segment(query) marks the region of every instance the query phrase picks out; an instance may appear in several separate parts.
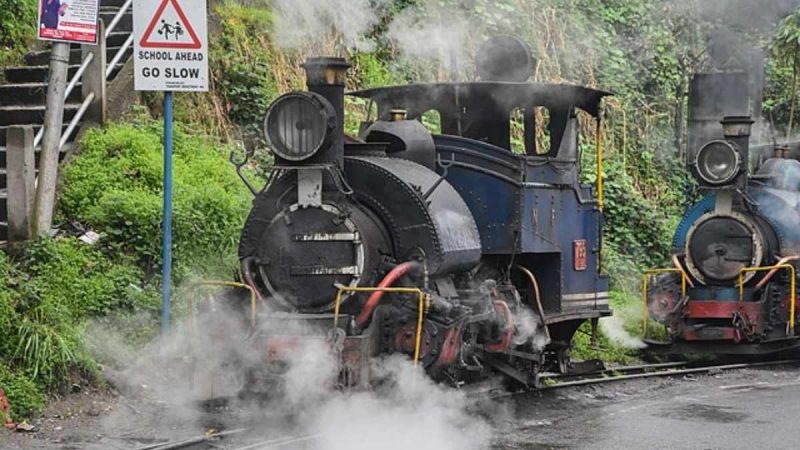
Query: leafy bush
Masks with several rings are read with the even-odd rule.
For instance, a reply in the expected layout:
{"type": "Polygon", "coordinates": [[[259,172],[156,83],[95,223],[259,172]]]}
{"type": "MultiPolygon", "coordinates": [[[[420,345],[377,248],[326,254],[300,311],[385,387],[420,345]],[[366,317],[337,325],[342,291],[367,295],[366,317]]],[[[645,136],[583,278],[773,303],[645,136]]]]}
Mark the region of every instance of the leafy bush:
{"type": "Polygon", "coordinates": [[[5,392],[11,406],[13,418],[17,420],[28,417],[42,410],[45,403],[45,396],[39,387],[28,377],[22,373],[18,372],[14,372],[0,361],[0,386],[5,392]]]}
{"type": "Polygon", "coordinates": [[[35,381],[44,389],[57,389],[68,372],[75,368],[90,372],[94,371],[94,363],[84,349],[81,339],[86,322],[92,318],[114,311],[136,311],[157,309],[158,302],[155,290],[139,288],[143,271],[124,261],[113,261],[99,251],[72,238],[58,239],[44,239],[28,243],[14,262],[15,270],[6,260],[8,289],[0,299],[0,310],[10,318],[1,322],[3,337],[0,357],[35,381]]]}
{"type": "Polygon", "coordinates": [[[0,46],[0,66],[16,63],[27,49],[28,44],[34,40],[36,31],[37,0],[0,0],[0,46]]]}
{"type": "MultiPolygon", "coordinates": [[[[69,220],[81,223],[104,234],[102,245],[109,253],[129,255],[152,275],[161,264],[162,168],[162,132],[160,124],[150,119],[140,118],[133,123],[112,125],[90,132],[83,141],[81,155],[64,168],[63,177],[63,190],[59,207],[62,215],[69,220]]],[[[228,275],[235,261],[235,247],[252,198],[227,161],[227,154],[214,148],[210,141],[189,135],[179,124],[175,129],[174,190],[174,237],[175,273],[177,282],[193,270],[221,276],[228,275]]]]}

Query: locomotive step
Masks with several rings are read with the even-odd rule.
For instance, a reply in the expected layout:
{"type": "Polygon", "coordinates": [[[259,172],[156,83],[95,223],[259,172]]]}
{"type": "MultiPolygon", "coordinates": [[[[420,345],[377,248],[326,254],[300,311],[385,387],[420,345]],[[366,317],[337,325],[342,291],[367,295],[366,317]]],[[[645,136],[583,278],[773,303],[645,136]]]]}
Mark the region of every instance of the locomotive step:
{"type": "MultiPolygon", "coordinates": [[[[35,82],[35,83],[10,84],[0,85],[0,106],[45,104],[48,83],[35,82]]],[[[81,102],[81,95],[80,82],[72,91],[67,99],[68,102],[81,102]]]]}
{"type": "MultiPolygon", "coordinates": [[[[5,126],[25,124],[42,124],[44,119],[45,105],[13,105],[11,106],[0,106],[0,126],[5,126]]],[[[80,106],[78,103],[70,103],[65,105],[64,110],[64,121],[67,122],[73,118],[80,106]]]]}

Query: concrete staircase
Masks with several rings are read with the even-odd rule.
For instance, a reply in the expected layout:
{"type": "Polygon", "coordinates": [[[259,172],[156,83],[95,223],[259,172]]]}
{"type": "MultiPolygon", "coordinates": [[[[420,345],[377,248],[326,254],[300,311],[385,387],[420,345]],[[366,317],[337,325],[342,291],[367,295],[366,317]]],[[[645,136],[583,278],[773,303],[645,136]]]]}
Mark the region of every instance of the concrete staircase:
{"type": "MultiPolygon", "coordinates": [[[[31,52],[25,56],[25,66],[3,68],[5,82],[0,87],[0,241],[7,241],[7,201],[6,136],[8,128],[13,125],[32,125],[36,134],[43,125],[47,87],[50,50],[31,52]]],[[[107,60],[109,64],[132,32],[132,14],[129,8],[107,38],[107,60]]],[[[72,118],[76,115],[81,103],[81,87],[79,83],[66,99],[64,110],[64,120],[63,133],[72,118]]],[[[105,24],[109,25],[124,4],[125,0],[101,0],[100,18],[105,24]]],[[[70,53],[68,82],[77,71],[81,63],[81,47],[73,44],[70,53]]],[[[125,53],[110,75],[109,80],[113,80],[122,68],[132,52],[132,46],[125,53]]],[[[67,144],[61,150],[62,156],[70,150],[71,143],[81,126],[74,128],[67,144]]],[[[39,147],[35,150],[38,167],[39,147]]]]}

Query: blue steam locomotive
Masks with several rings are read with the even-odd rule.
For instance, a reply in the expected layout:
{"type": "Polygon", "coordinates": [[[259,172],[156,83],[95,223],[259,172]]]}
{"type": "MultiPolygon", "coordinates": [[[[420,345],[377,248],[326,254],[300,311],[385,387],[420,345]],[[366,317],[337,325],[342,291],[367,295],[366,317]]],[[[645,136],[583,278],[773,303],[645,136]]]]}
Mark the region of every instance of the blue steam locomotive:
{"type": "Polygon", "coordinates": [[[603,216],[594,188],[579,183],[579,128],[577,116],[581,111],[599,120],[601,101],[609,93],[584,87],[527,83],[533,64],[529,50],[517,40],[498,37],[481,50],[477,65],[480,81],[412,85],[380,88],[352,93],[377,107],[377,117],[362,124],[358,138],[344,135],[346,61],[335,58],[312,58],[305,63],[308,91],[287,93],[272,104],[264,120],[264,130],[275,160],[270,181],[257,195],[242,233],[239,250],[243,279],[269,306],[260,311],[254,336],[266,360],[279,361],[307,340],[322,339],[338,351],[342,385],[364,385],[370,383],[369,360],[379,354],[405,353],[435,378],[458,384],[498,372],[524,385],[536,383],[538,373],[545,368],[569,369],[567,351],[580,324],[610,315],[608,280],[600,270],[603,216]],[[524,152],[512,152],[511,122],[517,113],[524,128],[524,152]],[[442,134],[431,134],[420,120],[429,111],[439,113],[442,134]]]}

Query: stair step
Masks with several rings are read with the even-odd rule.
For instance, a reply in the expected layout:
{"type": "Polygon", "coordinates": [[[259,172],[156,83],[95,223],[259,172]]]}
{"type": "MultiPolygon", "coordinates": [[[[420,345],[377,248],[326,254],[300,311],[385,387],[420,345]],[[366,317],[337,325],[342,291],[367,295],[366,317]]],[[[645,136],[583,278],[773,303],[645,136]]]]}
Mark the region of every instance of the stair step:
{"type": "Polygon", "coordinates": [[[101,0],[100,3],[101,7],[112,7],[119,8],[124,5],[124,4],[126,0],[101,0]]]}
{"type": "MultiPolygon", "coordinates": [[[[11,106],[0,106],[0,126],[5,126],[25,124],[42,124],[44,120],[45,105],[13,105],[11,106]]],[[[70,121],[81,105],[77,103],[70,103],[65,105],[64,110],[64,121],[70,121]]]]}
{"type": "Polygon", "coordinates": [[[0,223],[0,242],[3,241],[7,241],[8,237],[8,226],[7,222],[3,221],[1,222],[0,223]]]}
{"type": "MultiPolygon", "coordinates": [[[[0,126],[0,145],[4,149],[6,144],[6,137],[7,131],[9,127],[5,126],[0,126]]],[[[38,130],[44,125],[40,124],[27,124],[33,126],[34,133],[38,133],[38,130]]],[[[0,157],[0,166],[5,166],[5,150],[0,157]]],[[[62,126],[62,135],[68,126],[68,123],[64,123],[62,126]]],[[[80,127],[76,127],[72,137],[74,137],[74,135],[80,127]]]]}
{"type": "MultiPolygon", "coordinates": [[[[41,50],[43,51],[30,52],[24,56],[25,64],[27,65],[34,66],[49,65],[50,50],[41,50]]],[[[82,55],[81,50],[78,46],[74,46],[70,52],[69,64],[74,65],[79,65],[82,60],[82,55]]],[[[107,47],[107,61],[111,61],[121,46],[107,47]]],[[[132,54],[133,48],[131,47],[126,52],[126,56],[123,61],[132,54]]]]}
{"type": "MultiPolygon", "coordinates": [[[[47,82],[49,71],[49,65],[40,65],[38,66],[27,66],[11,67],[4,69],[6,82],[15,84],[37,82],[47,82]]],[[[68,80],[74,76],[80,66],[79,64],[74,64],[69,66],[68,71],[68,80]]],[[[125,64],[118,64],[115,69],[117,70],[121,69],[125,64]]]]}
{"type": "MultiPolygon", "coordinates": [[[[8,172],[6,168],[0,168],[0,189],[7,189],[7,174],[8,172]]],[[[38,176],[38,169],[36,169],[34,173],[38,176]]]]}
{"type": "MultiPolygon", "coordinates": [[[[7,205],[7,192],[5,187],[0,188],[0,221],[7,222],[8,218],[7,205]]],[[[6,239],[0,239],[1,241],[6,239]]]]}
{"type": "MultiPolygon", "coordinates": [[[[99,13],[99,19],[103,20],[103,21],[106,26],[110,25],[118,12],[119,8],[111,7],[101,7],[99,13]]],[[[130,9],[122,15],[120,20],[114,29],[114,31],[123,30],[132,30],[132,13],[130,9]]]]}
{"type": "MultiPolygon", "coordinates": [[[[47,83],[21,83],[19,84],[10,84],[0,85],[0,106],[27,105],[42,105],[46,102],[47,87],[47,83]]],[[[81,102],[81,83],[78,83],[72,91],[67,99],[68,102],[81,102]]]]}
{"type": "MultiPolygon", "coordinates": [[[[0,146],[0,167],[6,167],[6,146],[0,146]]],[[[60,159],[63,159],[67,152],[68,152],[72,149],[74,144],[68,142],[61,150],[61,154],[60,159]]],[[[38,159],[41,149],[40,147],[35,149],[35,153],[34,153],[37,164],[38,164],[38,159]]]]}

